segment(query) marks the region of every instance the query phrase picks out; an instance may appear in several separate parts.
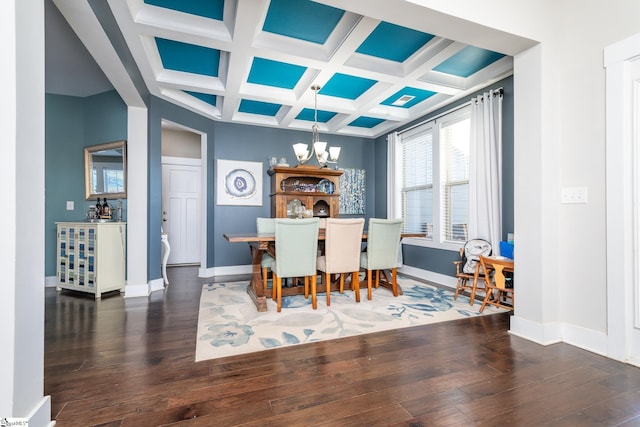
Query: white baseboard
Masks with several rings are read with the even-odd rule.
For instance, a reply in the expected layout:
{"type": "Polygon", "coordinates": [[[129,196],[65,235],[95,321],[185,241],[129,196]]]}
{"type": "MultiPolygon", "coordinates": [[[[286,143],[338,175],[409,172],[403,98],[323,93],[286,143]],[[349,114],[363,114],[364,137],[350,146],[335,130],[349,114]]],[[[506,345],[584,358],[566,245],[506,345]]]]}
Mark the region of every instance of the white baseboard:
{"type": "Polygon", "coordinates": [[[514,315],[511,320],[509,333],[545,346],[556,343],[563,342],[596,354],[607,357],[611,357],[608,353],[608,336],[604,333],[584,328],[574,325],[562,322],[554,322],[543,324],[525,319],[514,315]]]}
{"type": "MultiPolygon", "coordinates": [[[[437,284],[455,289],[457,279],[454,277],[428,271],[409,266],[404,266],[396,270],[400,273],[408,275],[437,284]]],[[[199,268],[199,277],[204,278],[217,276],[236,275],[244,275],[252,273],[252,265],[237,265],[235,266],[229,266],[206,268],[199,268]]]]}
{"type": "Polygon", "coordinates": [[[127,283],[125,287],[125,291],[124,298],[141,297],[147,297],[150,292],[150,285],[146,283],[138,284],[131,284],[127,283]]]}
{"type": "Polygon", "coordinates": [[[563,323],[562,326],[562,341],[575,346],[603,356],[608,356],[608,336],[604,333],[592,330],[569,324],[563,323]]]}
{"type": "Polygon", "coordinates": [[[245,275],[252,273],[252,265],[238,265],[236,266],[229,266],[206,268],[200,268],[198,274],[200,278],[205,278],[217,276],[245,275]]]}
{"type": "Polygon", "coordinates": [[[515,315],[511,317],[510,328],[509,332],[515,335],[542,345],[548,345],[560,342],[562,341],[562,325],[558,322],[543,324],[525,319],[515,315]]]}
{"type": "Polygon", "coordinates": [[[450,288],[455,289],[457,281],[456,277],[449,276],[442,274],[429,271],[405,265],[397,270],[399,273],[404,274],[418,278],[427,281],[450,288]]]}
{"type": "Polygon", "coordinates": [[[149,293],[160,290],[164,290],[164,282],[163,278],[158,278],[160,279],[155,279],[149,282],[149,293]]]}
{"type": "Polygon", "coordinates": [[[42,397],[38,403],[30,412],[27,417],[28,425],[33,426],[42,426],[53,427],[57,423],[53,420],[51,420],[51,403],[50,396],[47,395],[42,397]]]}
{"type": "Polygon", "coordinates": [[[56,287],[57,283],[57,276],[46,276],[45,279],[45,287],[56,287]]]}

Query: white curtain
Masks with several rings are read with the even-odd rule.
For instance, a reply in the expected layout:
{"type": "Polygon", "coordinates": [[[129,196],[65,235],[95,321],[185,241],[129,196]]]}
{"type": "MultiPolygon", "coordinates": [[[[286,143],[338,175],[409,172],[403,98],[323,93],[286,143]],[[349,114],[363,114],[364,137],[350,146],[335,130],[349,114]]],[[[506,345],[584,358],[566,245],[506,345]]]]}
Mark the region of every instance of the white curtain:
{"type": "Polygon", "coordinates": [[[399,169],[397,163],[398,159],[396,157],[397,147],[400,142],[400,137],[397,131],[387,135],[387,214],[387,218],[401,218],[401,215],[398,209],[399,202],[396,190],[397,184],[397,172],[399,169]]]}
{"type": "Polygon", "coordinates": [[[492,245],[494,254],[499,254],[499,244],[501,240],[502,226],[502,109],[502,90],[492,90],[471,100],[471,137],[469,179],[469,238],[482,238],[488,240],[492,245]]]}

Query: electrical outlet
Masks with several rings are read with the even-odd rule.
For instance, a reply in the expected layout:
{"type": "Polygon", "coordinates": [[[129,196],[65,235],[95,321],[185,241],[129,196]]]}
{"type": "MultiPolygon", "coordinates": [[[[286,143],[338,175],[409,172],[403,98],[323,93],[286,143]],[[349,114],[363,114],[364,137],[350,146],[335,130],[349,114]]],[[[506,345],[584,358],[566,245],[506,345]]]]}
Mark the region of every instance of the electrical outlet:
{"type": "Polygon", "coordinates": [[[75,210],[74,209],[74,201],[66,201],[66,210],[71,211],[75,210]]]}
{"type": "Polygon", "coordinates": [[[587,187],[566,187],[561,189],[561,204],[583,204],[588,202],[588,196],[587,187]]]}

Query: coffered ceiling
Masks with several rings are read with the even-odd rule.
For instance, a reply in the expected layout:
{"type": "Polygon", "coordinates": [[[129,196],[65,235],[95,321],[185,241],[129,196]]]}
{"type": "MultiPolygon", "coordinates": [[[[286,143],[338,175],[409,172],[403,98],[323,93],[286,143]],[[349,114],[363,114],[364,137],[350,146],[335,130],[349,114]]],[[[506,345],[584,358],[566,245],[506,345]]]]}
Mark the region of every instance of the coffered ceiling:
{"type": "MultiPolygon", "coordinates": [[[[319,127],[321,132],[370,137],[377,137],[492,82],[511,74],[513,62],[510,52],[500,52],[453,39],[449,35],[437,34],[443,26],[436,23],[430,32],[428,23],[413,28],[400,17],[381,18],[347,8],[352,2],[297,0],[123,0],[107,2],[116,28],[105,24],[105,18],[97,11],[95,15],[112,43],[121,35],[148,91],[154,95],[216,120],[293,129],[309,130],[314,120],[314,85],[320,86],[317,97],[319,127]]],[[[71,13],[68,0],[53,0],[74,27],[78,18],[71,13]]],[[[79,31],[80,40],[87,39],[87,32],[79,31]]]]}

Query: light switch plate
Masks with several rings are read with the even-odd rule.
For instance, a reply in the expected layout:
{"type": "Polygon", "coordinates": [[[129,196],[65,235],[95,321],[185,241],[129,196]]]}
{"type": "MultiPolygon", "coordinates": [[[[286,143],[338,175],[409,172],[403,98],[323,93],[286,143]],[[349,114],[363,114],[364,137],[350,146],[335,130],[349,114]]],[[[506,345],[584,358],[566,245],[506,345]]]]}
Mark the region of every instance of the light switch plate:
{"type": "Polygon", "coordinates": [[[66,201],[66,210],[72,211],[73,209],[74,211],[74,201],[66,201]]]}
{"type": "Polygon", "coordinates": [[[583,204],[588,202],[588,196],[587,187],[566,187],[561,189],[561,204],[583,204]]]}

